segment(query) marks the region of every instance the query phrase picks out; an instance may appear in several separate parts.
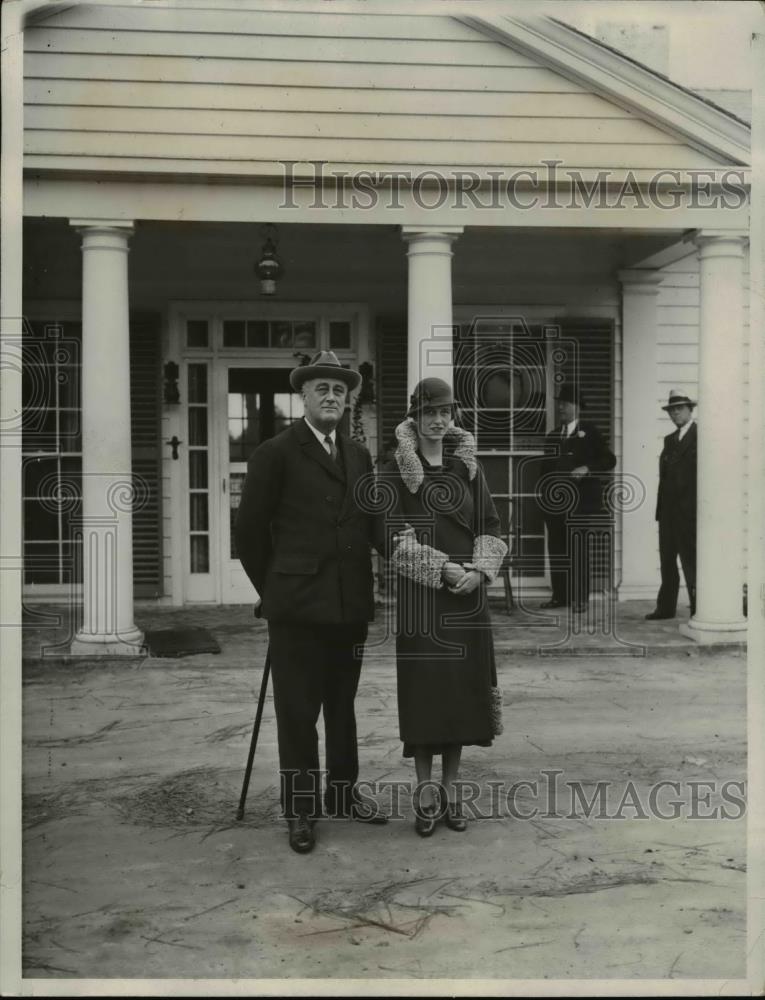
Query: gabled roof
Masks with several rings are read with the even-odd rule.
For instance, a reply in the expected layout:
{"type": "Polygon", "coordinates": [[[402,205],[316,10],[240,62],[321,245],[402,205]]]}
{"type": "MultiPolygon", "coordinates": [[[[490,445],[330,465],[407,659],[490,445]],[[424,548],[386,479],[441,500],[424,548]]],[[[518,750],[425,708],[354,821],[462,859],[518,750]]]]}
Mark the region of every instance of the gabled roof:
{"type": "Polygon", "coordinates": [[[568,79],[586,87],[677,137],[701,152],[723,157],[737,164],[749,165],[751,158],[749,125],[745,122],[706,99],[608,45],[561,21],[549,17],[475,16],[469,15],[458,18],[464,23],[523,54],[538,60],[568,79]]]}

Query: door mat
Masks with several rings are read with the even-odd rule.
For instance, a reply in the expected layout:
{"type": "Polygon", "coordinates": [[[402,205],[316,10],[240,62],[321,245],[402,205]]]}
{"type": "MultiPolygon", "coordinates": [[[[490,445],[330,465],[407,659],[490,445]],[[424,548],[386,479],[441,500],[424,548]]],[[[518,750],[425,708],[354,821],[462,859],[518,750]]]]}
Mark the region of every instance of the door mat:
{"type": "Polygon", "coordinates": [[[159,657],[179,657],[203,653],[210,653],[219,654],[221,650],[219,644],[207,629],[200,627],[150,630],[145,633],[145,644],[148,649],[149,655],[159,657]]]}

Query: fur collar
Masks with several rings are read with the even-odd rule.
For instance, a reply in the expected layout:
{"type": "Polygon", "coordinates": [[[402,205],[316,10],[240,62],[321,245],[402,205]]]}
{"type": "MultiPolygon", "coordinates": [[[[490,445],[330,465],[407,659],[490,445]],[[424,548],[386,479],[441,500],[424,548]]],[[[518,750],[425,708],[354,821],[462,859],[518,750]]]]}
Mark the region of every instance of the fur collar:
{"type": "MultiPolygon", "coordinates": [[[[398,443],[395,453],[395,459],[404,483],[408,490],[414,494],[424,481],[424,471],[417,450],[419,440],[414,422],[410,417],[397,426],[395,432],[398,443]]],[[[445,434],[445,441],[457,442],[453,453],[455,457],[460,459],[466,467],[471,481],[475,478],[477,470],[476,450],[475,439],[471,433],[461,428],[451,426],[445,434]]]]}

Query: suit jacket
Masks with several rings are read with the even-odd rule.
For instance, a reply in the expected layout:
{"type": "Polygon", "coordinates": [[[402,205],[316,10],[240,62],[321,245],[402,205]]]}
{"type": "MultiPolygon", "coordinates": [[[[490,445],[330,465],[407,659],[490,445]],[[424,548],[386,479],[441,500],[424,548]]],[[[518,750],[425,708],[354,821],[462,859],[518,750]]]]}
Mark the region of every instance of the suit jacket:
{"type": "Polygon", "coordinates": [[[603,475],[614,468],[616,460],[595,424],[588,421],[578,421],[571,435],[562,438],[560,425],[545,436],[545,460],[542,471],[551,476],[546,482],[546,492],[554,489],[556,481],[564,481],[573,485],[576,491],[575,507],[565,513],[596,514],[602,510],[603,475]],[[572,469],[586,465],[591,472],[578,479],[571,477],[572,469]]]}
{"type": "Polygon", "coordinates": [[[695,526],[696,520],[697,469],[697,429],[695,421],[680,441],[678,429],[664,438],[664,445],[659,462],[659,481],[656,511],[656,520],[672,517],[695,526]]]}
{"type": "Polygon", "coordinates": [[[354,502],[354,488],[361,477],[372,474],[371,456],[363,446],[337,433],[337,444],[343,462],[339,466],[324,449],[302,418],[278,435],[262,443],[250,457],[236,524],[236,547],[244,569],[263,601],[256,614],[272,620],[317,624],[340,624],[367,621],[374,617],[371,553],[372,518],[354,502]]]}

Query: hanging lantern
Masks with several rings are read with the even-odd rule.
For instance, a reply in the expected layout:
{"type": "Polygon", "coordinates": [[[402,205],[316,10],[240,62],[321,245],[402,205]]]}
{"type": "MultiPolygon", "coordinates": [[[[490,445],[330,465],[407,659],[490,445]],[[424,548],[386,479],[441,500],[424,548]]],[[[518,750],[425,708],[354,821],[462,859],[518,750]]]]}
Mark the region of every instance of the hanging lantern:
{"type": "Polygon", "coordinates": [[[256,270],[260,281],[260,290],[262,295],[273,295],[276,291],[276,282],[283,273],[283,268],[276,254],[276,245],[275,240],[276,230],[274,226],[270,226],[267,237],[262,249],[260,258],[256,266],[256,270]]]}

